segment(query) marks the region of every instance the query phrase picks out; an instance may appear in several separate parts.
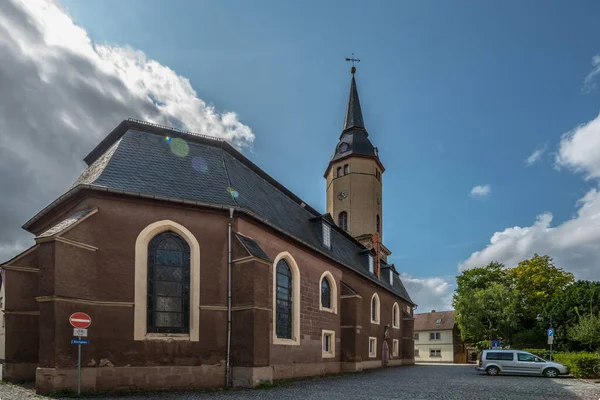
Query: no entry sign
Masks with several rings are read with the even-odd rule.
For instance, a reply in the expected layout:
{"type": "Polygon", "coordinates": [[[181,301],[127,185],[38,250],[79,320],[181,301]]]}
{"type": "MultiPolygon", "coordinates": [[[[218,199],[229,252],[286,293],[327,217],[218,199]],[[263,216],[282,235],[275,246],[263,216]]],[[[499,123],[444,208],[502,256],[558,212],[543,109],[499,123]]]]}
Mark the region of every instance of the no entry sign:
{"type": "Polygon", "coordinates": [[[88,328],[91,324],[91,318],[85,313],[80,312],[76,312],[70,316],[69,321],[72,326],[76,328],[88,328]]]}

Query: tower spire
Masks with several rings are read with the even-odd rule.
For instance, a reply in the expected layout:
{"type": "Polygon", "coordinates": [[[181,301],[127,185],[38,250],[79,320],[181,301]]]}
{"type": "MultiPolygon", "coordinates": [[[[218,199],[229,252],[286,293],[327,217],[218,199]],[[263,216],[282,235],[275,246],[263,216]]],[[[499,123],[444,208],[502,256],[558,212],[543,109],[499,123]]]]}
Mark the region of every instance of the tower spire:
{"type": "Polygon", "coordinates": [[[352,76],[349,97],[347,106],[345,119],[344,126],[344,131],[353,128],[358,128],[365,129],[358,93],[355,78],[356,68],[354,65],[355,62],[360,62],[360,59],[356,59],[353,54],[352,58],[346,58],[346,61],[351,61],[353,64],[351,71],[352,76]]]}

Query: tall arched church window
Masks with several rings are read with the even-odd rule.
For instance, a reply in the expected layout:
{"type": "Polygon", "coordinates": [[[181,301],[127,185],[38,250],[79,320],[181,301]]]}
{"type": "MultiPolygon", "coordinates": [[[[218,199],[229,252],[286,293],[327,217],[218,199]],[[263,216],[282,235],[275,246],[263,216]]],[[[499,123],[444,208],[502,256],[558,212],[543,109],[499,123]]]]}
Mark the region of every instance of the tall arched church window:
{"type": "Polygon", "coordinates": [[[344,175],[350,174],[349,173],[349,166],[350,165],[346,164],[344,166],[344,175]]]}
{"type": "Polygon", "coordinates": [[[378,295],[375,293],[372,298],[371,303],[371,323],[379,324],[380,320],[380,303],[378,295]]]}
{"type": "Polygon", "coordinates": [[[276,290],[276,332],[277,338],[292,339],[292,309],[293,302],[292,295],[292,275],[290,267],[286,261],[282,259],[277,263],[276,290]]]}
{"type": "Polygon", "coordinates": [[[321,306],[328,309],[331,309],[331,286],[329,281],[327,277],[322,278],[321,287],[321,306]]]}
{"type": "Polygon", "coordinates": [[[335,176],[340,177],[342,176],[342,167],[337,167],[337,175],[335,176]]]}
{"type": "Polygon", "coordinates": [[[376,232],[379,233],[380,233],[380,228],[381,224],[380,221],[380,217],[378,214],[376,217],[376,232]]]}
{"type": "Polygon", "coordinates": [[[186,241],[174,232],[166,231],[154,237],[150,242],[148,248],[147,314],[147,333],[189,333],[190,327],[190,248],[186,241]]]}
{"type": "Polygon", "coordinates": [[[348,230],[348,216],[346,211],[341,211],[338,217],[338,226],[342,229],[346,231],[348,230]]]}

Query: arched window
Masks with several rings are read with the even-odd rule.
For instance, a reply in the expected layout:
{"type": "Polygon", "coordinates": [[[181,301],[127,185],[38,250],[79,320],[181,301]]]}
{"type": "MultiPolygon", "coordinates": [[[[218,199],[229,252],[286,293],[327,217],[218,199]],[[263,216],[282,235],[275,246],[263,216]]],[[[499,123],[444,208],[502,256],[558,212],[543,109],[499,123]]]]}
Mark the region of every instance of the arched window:
{"type": "Polygon", "coordinates": [[[376,232],[379,233],[380,233],[380,217],[378,214],[376,217],[376,232]]]}
{"type": "Polygon", "coordinates": [[[338,226],[342,229],[346,231],[348,230],[348,223],[347,218],[348,220],[347,212],[345,211],[341,211],[338,217],[338,226]]]}
{"type": "Polygon", "coordinates": [[[375,293],[372,298],[371,303],[371,323],[378,324],[380,323],[380,303],[378,295],[375,293]]]}
{"type": "Polygon", "coordinates": [[[399,307],[397,303],[394,303],[392,311],[393,315],[392,316],[392,326],[395,328],[399,328],[400,320],[400,311],[399,307]]]}
{"type": "Polygon", "coordinates": [[[337,177],[341,177],[342,175],[342,167],[340,166],[341,167],[337,167],[337,177]]]}
{"type": "Polygon", "coordinates": [[[321,284],[321,306],[324,308],[331,309],[331,286],[327,277],[326,277],[322,279],[321,284]]]}
{"type": "Polygon", "coordinates": [[[276,334],[278,338],[291,339],[292,337],[292,326],[293,300],[292,293],[293,289],[292,275],[290,267],[286,261],[282,259],[277,264],[276,289],[276,334]]]}
{"type": "Polygon", "coordinates": [[[321,292],[320,291],[319,306],[320,311],[324,311],[336,314],[337,312],[337,285],[334,277],[329,271],[325,271],[321,276],[319,283],[321,292]]]}
{"type": "Polygon", "coordinates": [[[190,327],[190,248],[186,241],[172,231],[166,231],[155,236],[150,242],[148,248],[147,319],[147,333],[189,333],[190,327]]]}
{"type": "Polygon", "coordinates": [[[344,166],[344,175],[350,174],[349,173],[349,166],[350,165],[346,164],[344,166]]]}

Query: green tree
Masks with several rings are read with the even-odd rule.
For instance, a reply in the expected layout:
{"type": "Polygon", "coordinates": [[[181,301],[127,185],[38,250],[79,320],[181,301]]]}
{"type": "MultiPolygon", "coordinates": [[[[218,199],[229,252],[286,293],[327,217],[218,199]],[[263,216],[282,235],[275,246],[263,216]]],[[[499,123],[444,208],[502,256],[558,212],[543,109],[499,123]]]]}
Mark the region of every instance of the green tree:
{"type": "Polygon", "coordinates": [[[596,314],[591,314],[580,318],[579,322],[569,330],[571,339],[594,348],[597,350],[600,357],[600,313],[596,314]]]}
{"type": "Polygon", "coordinates": [[[500,283],[492,282],[485,288],[477,289],[455,296],[454,306],[456,311],[456,320],[463,340],[473,343],[494,339],[502,339],[506,344],[510,344],[512,335],[518,324],[517,306],[519,299],[516,292],[500,283]]]}
{"type": "Polygon", "coordinates": [[[456,277],[457,282],[456,297],[469,293],[475,290],[487,288],[492,282],[500,283],[504,285],[508,285],[508,279],[505,270],[504,264],[496,262],[492,262],[483,267],[479,267],[463,271],[461,275],[456,277]]]}
{"type": "Polygon", "coordinates": [[[535,319],[543,310],[547,302],[553,297],[558,295],[570,284],[574,282],[574,277],[572,273],[566,272],[563,269],[555,267],[550,256],[540,256],[536,253],[531,259],[522,261],[515,267],[507,270],[507,274],[512,286],[519,294],[521,298],[520,305],[520,310],[524,318],[528,322],[527,326],[535,324],[535,319]]]}

